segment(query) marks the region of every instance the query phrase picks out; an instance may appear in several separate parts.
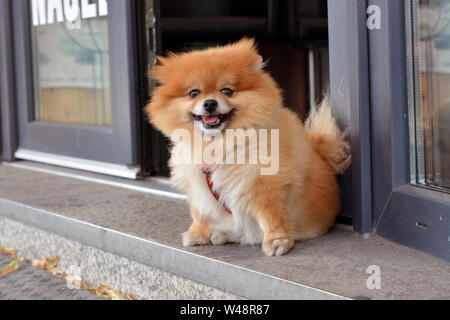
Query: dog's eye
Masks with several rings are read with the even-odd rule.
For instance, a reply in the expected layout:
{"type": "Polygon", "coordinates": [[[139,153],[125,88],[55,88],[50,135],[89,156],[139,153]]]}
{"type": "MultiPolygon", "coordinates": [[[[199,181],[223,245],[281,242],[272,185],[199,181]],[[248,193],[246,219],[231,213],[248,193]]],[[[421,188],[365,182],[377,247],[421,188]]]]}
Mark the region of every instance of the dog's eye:
{"type": "Polygon", "coordinates": [[[222,93],[227,96],[229,97],[233,96],[234,92],[233,90],[228,88],[225,88],[221,90],[221,94],[222,93]]]}
{"type": "Polygon", "coordinates": [[[196,89],[192,90],[189,94],[190,98],[193,99],[194,99],[201,93],[200,90],[196,89]]]}

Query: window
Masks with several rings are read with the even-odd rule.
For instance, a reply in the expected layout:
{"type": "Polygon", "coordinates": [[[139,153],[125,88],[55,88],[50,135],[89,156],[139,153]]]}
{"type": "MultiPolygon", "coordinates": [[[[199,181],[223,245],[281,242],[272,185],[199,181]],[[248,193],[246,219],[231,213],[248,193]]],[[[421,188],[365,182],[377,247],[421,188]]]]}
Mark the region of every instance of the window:
{"type": "MultiPolygon", "coordinates": [[[[44,23],[38,20],[34,22],[32,29],[35,88],[35,120],[39,121],[60,123],[110,127],[112,122],[111,115],[109,57],[109,47],[107,11],[103,11],[102,15],[87,19],[81,19],[80,14],[76,20],[57,23],[44,23]]],[[[46,22],[50,19],[55,17],[48,16],[46,22]]],[[[39,8],[33,7],[33,11],[39,8]]]]}
{"type": "Polygon", "coordinates": [[[415,73],[410,75],[414,85],[410,86],[410,90],[414,90],[415,99],[410,99],[409,108],[410,117],[411,171],[411,181],[417,184],[429,186],[435,188],[443,188],[450,189],[450,22],[450,2],[434,0],[420,0],[413,3],[415,15],[413,23],[413,42],[415,73]]]}
{"type": "Polygon", "coordinates": [[[449,52],[446,47],[450,43],[447,36],[449,24],[448,7],[447,1],[429,0],[411,0],[407,1],[380,1],[381,11],[385,13],[382,29],[371,33],[370,44],[371,74],[371,101],[372,157],[374,213],[377,233],[389,239],[426,252],[450,261],[450,203],[448,165],[448,160],[449,109],[448,104],[450,79],[447,58],[449,52]]]}

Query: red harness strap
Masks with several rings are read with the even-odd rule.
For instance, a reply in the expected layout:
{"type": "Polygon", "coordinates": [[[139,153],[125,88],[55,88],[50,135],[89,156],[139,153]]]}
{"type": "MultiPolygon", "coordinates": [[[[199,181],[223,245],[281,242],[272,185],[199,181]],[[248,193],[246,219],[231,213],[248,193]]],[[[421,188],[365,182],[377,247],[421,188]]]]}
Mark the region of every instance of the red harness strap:
{"type": "MultiPolygon", "coordinates": [[[[211,193],[218,202],[220,202],[219,197],[219,195],[213,189],[213,184],[211,180],[211,174],[205,172],[206,181],[211,193]]],[[[227,204],[222,203],[224,209],[230,214],[232,214],[231,210],[225,205],[227,204]]]]}

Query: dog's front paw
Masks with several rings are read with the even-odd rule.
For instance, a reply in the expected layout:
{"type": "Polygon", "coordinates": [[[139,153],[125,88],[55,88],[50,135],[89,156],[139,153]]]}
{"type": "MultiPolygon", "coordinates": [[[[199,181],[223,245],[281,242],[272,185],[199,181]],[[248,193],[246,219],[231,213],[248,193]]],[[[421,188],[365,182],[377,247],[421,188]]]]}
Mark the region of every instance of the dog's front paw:
{"type": "Polygon", "coordinates": [[[276,239],[272,240],[265,240],[262,245],[262,248],[265,254],[269,256],[281,256],[285,254],[293,247],[294,243],[292,240],[288,239],[276,239]]]}
{"type": "Polygon", "coordinates": [[[182,243],[184,247],[195,246],[206,245],[210,244],[210,243],[209,239],[196,232],[189,231],[182,234],[182,243]]]}
{"type": "Polygon", "coordinates": [[[228,243],[229,242],[228,235],[226,232],[220,231],[213,231],[211,234],[210,239],[211,243],[216,246],[224,245],[228,243]]]}

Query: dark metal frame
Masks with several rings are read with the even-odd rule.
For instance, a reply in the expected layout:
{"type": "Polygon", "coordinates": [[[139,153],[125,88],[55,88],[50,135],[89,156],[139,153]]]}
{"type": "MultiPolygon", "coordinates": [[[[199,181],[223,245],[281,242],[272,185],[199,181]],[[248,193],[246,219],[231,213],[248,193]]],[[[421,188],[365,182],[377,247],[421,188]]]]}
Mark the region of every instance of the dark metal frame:
{"type": "Polygon", "coordinates": [[[109,1],[109,26],[110,52],[111,97],[112,111],[112,128],[103,128],[73,125],[33,122],[34,94],[33,90],[32,71],[30,12],[30,1],[11,1],[15,45],[14,49],[16,61],[15,66],[18,114],[19,126],[20,148],[86,159],[126,165],[138,165],[138,129],[136,125],[138,121],[136,94],[135,55],[133,8],[133,1],[109,1]]]}
{"type": "Polygon", "coordinates": [[[355,232],[362,233],[372,232],[372,185],[370,114],[369,75],[369,64],[368,43],[366,23],[367,2],[362,0],[328,0],[329,41],[330,59],[330,98],[334,115],[337,117],[340,127],[349,129],[349,138],[352,148],[352,164],[347,174],[341,177],[341,194],[343,206],[341,212],[341,216],[352,218],[355,232]]]}
{"type": "Polygon", "coordinates": [[[18,138],[17,119],[15,98],[14,73],[14,56],[11,49],[13,46],[13,37],[11,15],[11,1],[0,1],[0,151],[1,159],[8,161],[13,161],[15,152],[18,145],[18,138]]]}
{"type": "MultiPolygon", "coordinates": [[[[169,177],[170,171],[168,165],[169,158],[170,156],[168,152],[168,141],[161,132],[160,133],[157,129],[150,125],[147,136],[149,141],[151,142],[152,148],[150,155],[146,162],[150,165],[152,175],[169,177]]],[[[161,22],[161,11],[160,0],[153,0],[153,12],[155,20],[151,32],[149,42],[151,44],[149,49],[154,51],[156,55],[163,55],[162,40],[162,36],[160,24],[161,22]]]]}
{"type": "Polygon", "coordinates": [[[445,192],[410,184],[409,154],[408,110],[406,44],[405,37],[405,1],[395,0],[371,0],[371,4],[378,5],[382,11],[382,29],[370,32],[370,43],[372,134],[372,147],[374,214],[377,233],[389,239],[424,251],[450,261],[450,194],[445,192]]]}
{"type": "Polygon", "coordinates": [[[429,253],[450,261],[450,194],[442,191],[410,184],[407,71],[405,16],[405,0],[370,0],[366,1],[344,0],[328,0],[330,44],[330,93],[333,111],[342,127],[349,127],[352,148],[353,162],[348,174],[342,177],[341,182],[343,205],[342,216],[352,216],[355,231],[361,233],[374,231],[386,238],[429,253]],[[369,31],[366,26],[366,11],[369,5],[378,5],[381,10],[381,29],[369,31]]]}

